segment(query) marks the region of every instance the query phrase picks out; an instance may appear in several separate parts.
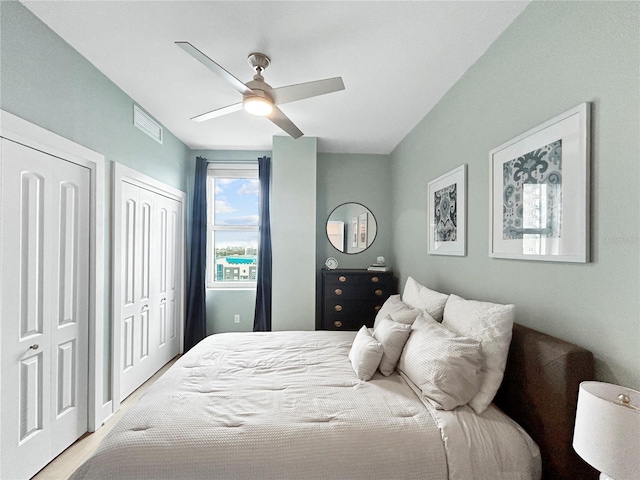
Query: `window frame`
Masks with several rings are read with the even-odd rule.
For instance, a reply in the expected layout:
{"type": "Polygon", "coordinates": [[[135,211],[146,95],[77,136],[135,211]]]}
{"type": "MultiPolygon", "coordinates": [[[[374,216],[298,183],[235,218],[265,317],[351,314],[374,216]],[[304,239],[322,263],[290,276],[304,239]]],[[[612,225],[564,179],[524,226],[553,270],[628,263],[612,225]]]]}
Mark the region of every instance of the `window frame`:
{"type": "MultiPolygon", "coordinates": [[[[206,265],[206,288],[212,290],[256,290],[257,280],[243,281],[215,281],[215,253],[214,249],[215,243],[214,236],[216,231],[242,231],[259,232],[259,225],[246,225],[242,226],[234,225],[215,225],[215,190],[214,186],[215,178],[252,178],[259,179],[258,172],[258,163],[209,163],[207,167],[207,239],[206,252],[207,256],[206,265]]],[[[263,194],[260,190],[259,197],[263,194]]]]}

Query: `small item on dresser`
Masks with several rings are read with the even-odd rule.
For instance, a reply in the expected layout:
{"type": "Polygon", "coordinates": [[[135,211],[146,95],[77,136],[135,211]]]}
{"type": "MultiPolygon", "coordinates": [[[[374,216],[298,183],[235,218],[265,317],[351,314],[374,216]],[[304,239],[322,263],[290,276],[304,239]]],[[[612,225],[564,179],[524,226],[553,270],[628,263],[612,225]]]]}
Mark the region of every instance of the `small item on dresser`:
{"type": "Polygon", "coordinates": [[[326,265],[327,269],[332,270],[336,269],[338,265],[338,263],[337,259],[333,257],[328,257],[325,262],[325,267],[326,265]]]}
{"type": "Polygon", "coordinates": [[[368,268],[369,271],[377,271],[384,272],[391,271],[391,268],[387,267],[385,263],[385,258],[382,256],[378,256],[375,263],[374,263],[369,267],[368,268]]]}

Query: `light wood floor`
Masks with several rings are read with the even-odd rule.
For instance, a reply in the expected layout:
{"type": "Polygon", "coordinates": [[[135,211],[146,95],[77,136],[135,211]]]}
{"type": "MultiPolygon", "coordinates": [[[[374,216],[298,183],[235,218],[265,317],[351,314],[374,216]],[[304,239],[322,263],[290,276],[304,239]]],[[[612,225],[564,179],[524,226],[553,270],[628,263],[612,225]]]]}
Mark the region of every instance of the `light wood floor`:
{"type": "Polygon", "coordinates": [[[95,450],[100,442],[113,427],[126,411],[134,405],[138,400],[157,379],[176,361],[178,356],[166,365],[122,402],[120,410],[109,419],[103,426],[93,433],[88,433],[79,439],[51,462],[32,478],[32,480],[66,480],[95,450]]]}

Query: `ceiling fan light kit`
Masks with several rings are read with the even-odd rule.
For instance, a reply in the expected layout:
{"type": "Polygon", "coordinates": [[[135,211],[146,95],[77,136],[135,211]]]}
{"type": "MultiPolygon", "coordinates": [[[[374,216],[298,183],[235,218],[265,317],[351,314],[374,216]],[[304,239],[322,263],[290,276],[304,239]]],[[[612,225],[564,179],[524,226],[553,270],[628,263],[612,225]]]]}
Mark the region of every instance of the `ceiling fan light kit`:
{"type": "Polygon", "coordinates": [[[243,106],[245,110],[249,113],[253,115],[260,116],[266,116],[272,113],[274,107],[273,102],[269,99],[259,96],[248,96],[243,99],[243,106]]]}
{"type": "Polygon", "coordinates": [[[338,77],[282,87],[274,89],[264,81],[262,73],[270,64],[270,58],[259,52],[250,53],[247,60],[256,72],[252,81],[245,84],[188,42],[174,42],[182,49],[234,87],[243,97],[242,103],[234,104],[205,113],[192,118],[195,121],[204,121],[243,109],[253,115],[264,116],[294,138],[299,138],[304,134],[298,128],[277,106],[278,105],[338,91],[345,89],[342,79],[338,77]]]}

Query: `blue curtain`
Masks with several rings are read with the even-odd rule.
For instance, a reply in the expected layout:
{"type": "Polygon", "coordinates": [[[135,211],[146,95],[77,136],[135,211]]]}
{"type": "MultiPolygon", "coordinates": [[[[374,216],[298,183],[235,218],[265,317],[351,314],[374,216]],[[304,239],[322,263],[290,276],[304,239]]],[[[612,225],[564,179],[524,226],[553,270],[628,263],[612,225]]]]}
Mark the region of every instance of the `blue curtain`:
{"type": "Polygon", "coordinates": [[[259,171],[260,193],[260,239],[258,259],[257,286],[253,331],[271,331],[272,274],[272,258],[270,224],[270,209],[269,205],[270,191],[270,174],[271,158],[265,156],[258,159],[259,171]]]}
{"type": "Polygon", "coordinates": [[[206,193],[207,171],[207,159],[197,156],[196,164],[192,213],[192,224],[190,270],[186,316],[184,347],[185,353],[206,336],[206,255],[207,233],[207,197],[206,193]]]}

